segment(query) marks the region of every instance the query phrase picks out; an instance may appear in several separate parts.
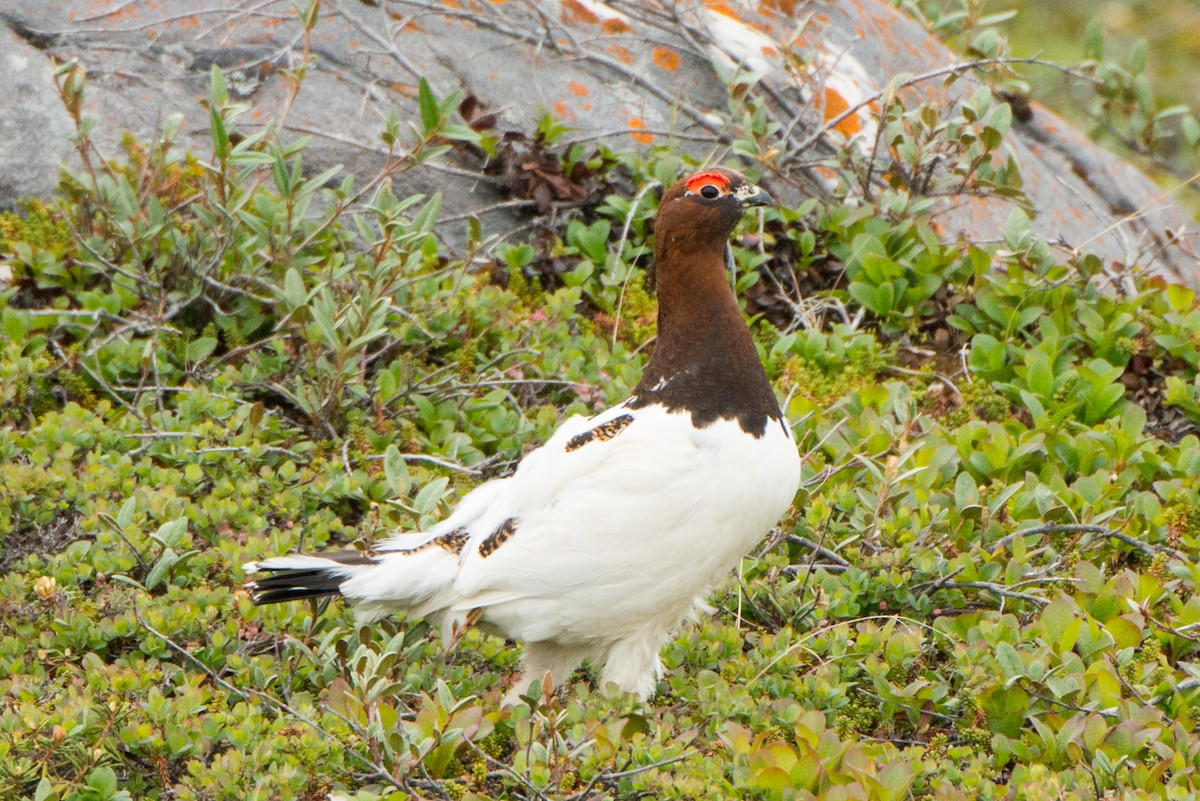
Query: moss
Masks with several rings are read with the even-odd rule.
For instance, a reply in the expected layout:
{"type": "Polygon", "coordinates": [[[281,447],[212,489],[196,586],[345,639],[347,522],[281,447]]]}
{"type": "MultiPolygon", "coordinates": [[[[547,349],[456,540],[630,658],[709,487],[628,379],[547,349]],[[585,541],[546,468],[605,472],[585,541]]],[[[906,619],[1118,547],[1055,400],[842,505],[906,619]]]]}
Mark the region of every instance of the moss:
{"type": "Polygon", "coordinates": [[[56,255],[62,255],[69,250],[73,242],[71,231],[66,222],[56,210],[48,204],[40,201],[26,201],[21,204],[21,213],[0,212],[0,253],[13,253],[18,243],[23,243],[34,251],[49,251],[56,255]]]}

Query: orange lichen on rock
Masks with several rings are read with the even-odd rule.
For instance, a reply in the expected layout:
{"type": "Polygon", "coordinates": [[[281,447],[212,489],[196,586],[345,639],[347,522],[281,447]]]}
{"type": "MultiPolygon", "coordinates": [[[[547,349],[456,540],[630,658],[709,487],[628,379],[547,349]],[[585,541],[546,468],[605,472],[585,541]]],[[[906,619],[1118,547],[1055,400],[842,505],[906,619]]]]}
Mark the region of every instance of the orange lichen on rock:
{"type": "Polygon", "coordinates": [[[723,2],[717,2],[713,0],[709,0],[704,4],[708,10],[718,13],[731,18],[739,22],[745,23],[746,21],[739,15],[735,9],[723,2]]]}
{"type": "Polygon", "coordinates": [[[584,97],[589,96],[590,92],[587,86],[577,81],[571,81],[567,83],[569,89],[576,97],[584,97]]]}
{"type": "MultiPolygon", "coordinates": [[[[824,90],[824,121],[829,122],[848,110],[850,106],[841,93],[827,85],[824,90]]],[[[862,129],[861,121],[855,113],[847,116],[833,127],[847,137],[858,132],[862,129]]]]}
{"type": "Polygon", "coordinates": [[[570,23],[595,24],[600,23],[600,18],[590,9],[578,0],[562,0],[561,4],[562,10],[561,15],[563,22],[570,23]]]}
{"type": "Polygon", "coordinates": [[[567,105],[564,101],[559,100],[555,102],[553,107],[556,115],[560,120],[572,121],[578,118],[572,113],[567,105]]]}
{"type": "Polygon", "coordinates": [[[764,0],[758,4],[758,10],[762,13],[776,15],[781,15],[787,17],[794,17],[799,4],[797,0],[764,0]]]}
{"type": "Polygon", "coordinates": [[[614,43],[609,46],[607,50],[621,60],[624,64],[632,64],[633,60],[633,53],[628,49],[614,43]]]}
{"type": "Polygon", "coordinates": [[[739,14],[737,10],[727,3],[709,0],[704,4],[707,10],[734,20],[747,28],[769,37],[773,36],[771,31],[762,25],[746,19],[739,14]]]}
{"type": "Polygon", "coordinates": [[[616,17],[610,17],[602,22],[601,27],[602,31],[609,34],[626,33],[631,30],[631,26],[623,19],[616,17]]]}
{"type": "Polygon", "coordinates": [[[654,140],[654,135],[648,132],[644,132],[646,125],[644,121],[640,117],[632,116],[628,118],[627,125],[631,130],[630,137],[635,141],[642,144],[652,144],[654,140]]]}
{"type": "Polygon", "coordinates": [[[837,171],[833,168],[827,165],[818,164],[813,168],[816,175],[823,181],[828,183],[832,183],[836,181],[838,177],[837,171]]]}
{"type": "Polygon", "coordinates": [[[665,70],[672,71],[677,71],[680,65],[680,57],[674,50],[662,47],[658,47],[653,50],[653,59],[655,64],[665,70]]]}

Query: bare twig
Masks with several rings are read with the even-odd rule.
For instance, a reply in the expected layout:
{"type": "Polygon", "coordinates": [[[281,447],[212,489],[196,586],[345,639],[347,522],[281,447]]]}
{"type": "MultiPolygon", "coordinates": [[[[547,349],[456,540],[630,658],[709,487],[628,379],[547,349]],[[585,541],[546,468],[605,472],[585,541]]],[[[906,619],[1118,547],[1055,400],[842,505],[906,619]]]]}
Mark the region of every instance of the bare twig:
{"type": "Polygon", "coordinates": [[[850,566],[850,562],[835,552],[814,541],[804,537],[796,535],[789,535],[786,539],[787,542],[800,545],[810,550],[816,555],[820,555],[839,566],[846,567],[850,566]]]}
{"type": "Polygon", "coordinates": [[[1042,597],[1012,590],[1004,586],[993,582],[979,581],[948,581],[940,583],[940,587],[944,589],[978,589],[995,594],[1003,599],[1010,599],[1027,601],[1042,606],[1046,605],[1050,602],[1042,597]]]}
{"type": "Polygon", "coordinates": [[[1091,524],[1064,524],[1052,523],[1026,529],[1007,535],[989,546],[993,549],[1006,547],[1014,540],[1021,537],[1058,533],[1072,533],[1101,534],[1124,543],[1150,556],[1163,552],[1179,560],[1187,560],[1186,554],[1168,546],[1149,544],[1104,526],[1091,524]]]}

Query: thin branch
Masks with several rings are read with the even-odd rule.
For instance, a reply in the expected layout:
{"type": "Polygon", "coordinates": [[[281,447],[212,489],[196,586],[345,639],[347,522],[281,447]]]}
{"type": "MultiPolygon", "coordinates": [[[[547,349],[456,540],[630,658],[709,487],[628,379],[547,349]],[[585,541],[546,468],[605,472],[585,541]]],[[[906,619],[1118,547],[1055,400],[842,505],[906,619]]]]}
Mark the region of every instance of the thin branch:
{"type": "Polygon", "coordinates": [[[789,535],[785,540],[790,543],[800,545],[842,567],[848,567],[851,563],[837,553],[807,538],[796,535],[789,535]]]}
{"type": "Polygon", "coordinates": [[[948,589],[980,589],[994,594],[1002,598],[1026,601],[1042,606],[1049,604],[1049,600],[1038,596],[1012,590],[1002,585],[993,582],[979,581],[967,581],[961,582],[949,581],[940,583],[941,588],[948,589]]]}
{"type": "Polygon", "coordinates": [[[1015,532],[1004,537],[989,546],[991,549],[1006,547],[1014,540],[1021,537],[1058,533],[1080,533],[1101,534],[1124,543],[1152,557],[1160,553],[1164,553],[1182,561],[1188,560],[1186,554],[1168,546],[1150,544],[1104,526],[1091,524],[1058,524],[1052,523],[1015,532]]]}

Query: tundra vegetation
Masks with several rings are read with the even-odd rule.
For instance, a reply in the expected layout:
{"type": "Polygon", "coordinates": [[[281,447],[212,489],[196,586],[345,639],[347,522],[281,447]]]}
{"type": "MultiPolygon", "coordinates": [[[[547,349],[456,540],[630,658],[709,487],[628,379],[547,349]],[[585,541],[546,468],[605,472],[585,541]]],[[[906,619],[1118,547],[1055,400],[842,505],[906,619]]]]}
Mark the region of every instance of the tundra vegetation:
{"type": "MultiPolygon", "coordinates": [[[[460,98],[420,85],[420,119],[391,119],[381,134],[393,154],[374,179],[305,169],[305,142],[245,121],[214,70],[209,101],[211,151],[187,154],[172,146],[178,123],[167,119],[159,137],[100,153],[84,113],[85,74],[67,64],[57,74],[64,103],[75,118],[78,156],[55,201],[0,216],[0,761],[0,797],[44,801],[131,799],[793,799],[1008,798],[1194,798],[1200,763],[1200,313],[1195,291],[1031,235],[1018,170],[999,155],[1013,115],[988,85],[1014,86],[1019,76],[977,73],[984,85],[957,108],[904,107],[898,98],[882,108],[886,148],[870,161],[845,148],[829,160],[840,179],[830,196],[769,210],[735,236],[733,279],[807,462],[794,510],[714,595],[714,605],[663,650],[667,672],[654,702],[643,705],[579,676],[561,692],[498,709],[518,654],[502,641],[473,631],[449,654],[421,621],[390,620],[360,629],[342,604],[255,607],[240,586],[240,563],[295,548],[356,547],[433,522],[482,479],[503,473],[563,419],[621,401],[638,378],[656,322],[647,270],[657,191],[692,165],[669,147],[636,153],[570,144],[553,118],[507,145],[460,118],[460,98]],[[556,214],[500,241],[429,194],[397,198],[387,177],[455,149],[476,156],[483,172],[504,159],[536,160],[559,201],[556,214]],[[954,238],[937,226],[938,200],[966,193],[1000,194],[1015,201],[1000,241],[954,238]],[[452,249],[434,225],[461,232],[452,249]]],[[[1076,68],[1112,130],[1145,145],[1195,146],[1192,117],[1144,97],[1138,64],[1091,61],[1076,68]]],[[[750,92],[730,96],[728,164],[771,183],[771,126],[750,92]]],[[[992,31],[934,17],[986,54],[992,31]]]]}

